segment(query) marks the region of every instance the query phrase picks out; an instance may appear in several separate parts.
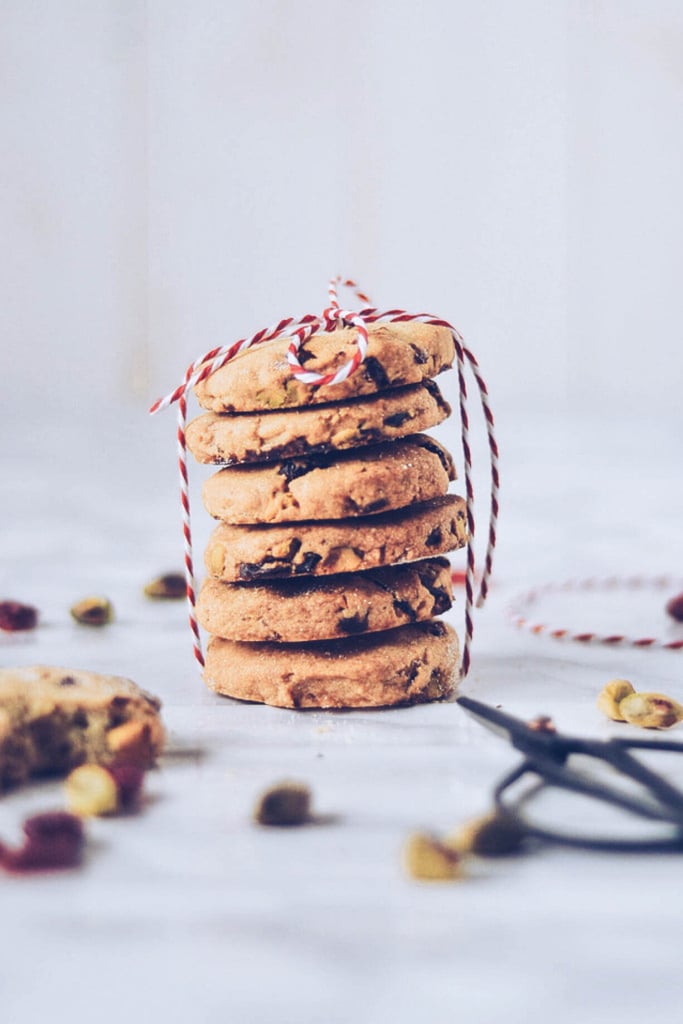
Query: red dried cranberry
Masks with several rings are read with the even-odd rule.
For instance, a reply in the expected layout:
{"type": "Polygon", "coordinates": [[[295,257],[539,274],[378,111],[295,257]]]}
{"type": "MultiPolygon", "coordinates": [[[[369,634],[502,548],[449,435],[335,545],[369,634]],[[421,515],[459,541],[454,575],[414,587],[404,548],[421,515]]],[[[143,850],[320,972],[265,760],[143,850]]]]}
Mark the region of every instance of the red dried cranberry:
{"type": "Polygon", "coordinates": [[[666,606],[666,610],[670,616],[679,622],[683,622],[683,594],[682,592],[669,600],[666,606]]]}
{"type": "Polygon", "coordinates": [[[0,629],[7,631],[20,631],[33,629],[37,625],[38,615],[37,609],[33,607],[16,601],[8,600],[0,602],[0,629]]]}
{"type": "Polygon", "coordinates": [[[78,817],[64,812],[50,812],[33,816],[24,822],[23,829],[26,837],[23,847],[17,850],[11,850],[6,847],[0,847],[0,862],[7,868],[15,871],[73,867],[80,863],[84,842],[84,834],[82,822],[78,817]]]}
{"type": "Polygon", "coordinates": [[[130,762],[116,762],[106,767],[114,779],[118,790],[120,807],[124,810],[131,810],[136,806],[139,800],[145,773],[143,768],[139,764],[130,762]]]}
{"type": "Polygon", "coordinates": [[[31,841],[44,844],[53,842],[57,840],[66,839],[70,841],[81,841],[83,836],[83,826],[80,818],[67,812],[57,811],[38,814],[26,819],[23,825],[24,833],[31,841]]]}

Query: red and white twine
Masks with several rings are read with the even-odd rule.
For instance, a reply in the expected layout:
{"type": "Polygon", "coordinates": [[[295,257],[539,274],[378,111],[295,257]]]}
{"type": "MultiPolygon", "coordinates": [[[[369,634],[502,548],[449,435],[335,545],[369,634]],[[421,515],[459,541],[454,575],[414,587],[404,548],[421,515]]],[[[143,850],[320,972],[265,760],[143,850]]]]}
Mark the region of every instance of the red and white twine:
{"type": "Polygon", "coordinates": [[[499,478],[498,450],[487,388],[475,357],[467,347],[458,331],[447,320],[424,313],[412,314],[400,309],[381,311],[371,306],[369,299],[353,281],[337,276],[329,282],[329,305],[320,316],[308,314],[299,318],[289,317],[232,344],[212,349],[189,366],[181,384],[165,397],[155,401],[150,410],[151,415],[178,402],[177,440],[184,544],[184,556],[189,616],[195,656],[200,665],[204,665],[200,633],[195,611],[196,600],[187,463],[186,427],[187,421],[187,394],[197,384],[218,370],[238,354],[258,344],[280,338],[290,338],[287,357],[292,374],[300,381],[319,387],[336,384],[352,375],[363,361],[367,352],[368,324],[417,322],[443,327],[451,332],[455,346],[465,483],[468,532],[465,584],[465,623],[461,670],[462,678],[468,673],[473,629],[475,554],[474,550],[475,524],[466,373],[468,368],[475,382],[486,426],[490,466],[490,506],[487,545],[476,604],[480,608],[486,600],[497,531],[499,478]],[[350,360],[334,373],[321,374],[307,371],[298,359],[299,348],[313,335],[349,325],[356,328],[355,351],[350,360]],[[359,311],[341,309],[336,289],[340,285],[352,289],[359,300],[367,305],[359,311]]]}
{"type": "Polygon", "coordinates": [[[535,635],[545,635],[554,639],[577,642],[582,644],[614,647],[655,648],[670,650],[683,650],[683,639],[670,640],[651,636],[630,636],[619,633],[602,634],[594,631],[583,631],[551,625],[546,622],[529,617],[529,613],[540,600],[547,596],[568,593],[606,592],[618,590],[637,590],[654,588],[672,593],[681,582],[665,576],[650,577],[640,576],[625,577],[611,576],[610,577],[567,580],[560,583],[546,583],[514,598],[509,609],[510,620],[514,625],[535,635]]]}

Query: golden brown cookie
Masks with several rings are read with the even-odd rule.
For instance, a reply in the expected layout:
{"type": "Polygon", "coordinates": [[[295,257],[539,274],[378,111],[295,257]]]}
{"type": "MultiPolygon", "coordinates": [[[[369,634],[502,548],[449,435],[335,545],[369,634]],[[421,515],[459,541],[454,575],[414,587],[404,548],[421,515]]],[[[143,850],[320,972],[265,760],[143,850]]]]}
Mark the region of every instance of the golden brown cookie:
{"type": "Polygon", "coordinates": [[[288,645],[269,643],[240,643],[213,637],[208,645],[204,677],[207,685],[217,693],[243,700],[290,708],[347,708],[376,707],[432,701],[450,696],[454,689],[459,653],[456,632],[443,622],[432,620],[384,632],[346,639],[288,645]]]}
{"type": "Polygon", "coordinates": [[[325,575],[377,567],[442,554],[463,546],[467,538],[466,505],[461,496],[448,495],[405,509],[347,520],[333,520],[264,526],[220,524],[212,534],[205,552],[205,564],[210,575],[229,582],[262,581],[301,575],[325,575]]]}
{"type": "Polygon", "coordinates": [[[209,464],[227,464],[261,462],[314,453],[358,447],[406,436],[436,426],[450,415],[451,409],[432,380],[384,394],[354,401],[316,406],[312,408],[280,412],[264,412],[233,415],[204,414],[189,423],[186,434],[188,448],[199,462],[209,464]]]}
{"type": "Polygon", "coordinates": [[[341,454],[332,453],[295,457],[276,463],[225,468],[206,480],[203,489],[204,507],[214,518],[237,524],[271,523],[340,518],[369,514],[422,502],[446,493],[450,482],[456,475],[452,458],[444,447],[427,435],[415,435],[402,440],[349,451],[341,454]]]}
{"type": "Polygon", "coordinates": [[[163,746],[164,732],[159,717],[160,701],[138,687],[128,679],[82,671],[44,666],[0,669],[0,789],[20,783],[32,775],[61,774],[85,762],[109,763],[116,759],[129,757],[150,765],[163,746]]]}
{"type": "Polygon", "coordinates": [[[386,630],[438,616],[450,608],[452,603],[451,569],[447,558],[434,558],[401,565],[327,577],[291,579],[267,584],[229,584],[209,577],[202,583],[196,610],[199,623],[211,634],[231,640],[287,642],[339,638],[386,630]]]}
{"type": "MultiPolygon", "coordinates": [[[[451,332],[446,328],[414,323],[377,324],[369,326],[367,356],[357,370],[345,380],[334,385],[318,387],[301,382],[294,377],[285,357],[291,340],[286,338],[257,345],[240,354],[194,388],[201,407],[217,412],[242,412],[269,409],[296,408],[320,403],[339,402],[432,378],[452,365],[455,352],[451,332]]],[[[343,328],[332,332],[315,335],[300,349],[299,358],[306,371],[321,373],[335,372],[352,358],[355,348],[356,329],[343,328]]]]}

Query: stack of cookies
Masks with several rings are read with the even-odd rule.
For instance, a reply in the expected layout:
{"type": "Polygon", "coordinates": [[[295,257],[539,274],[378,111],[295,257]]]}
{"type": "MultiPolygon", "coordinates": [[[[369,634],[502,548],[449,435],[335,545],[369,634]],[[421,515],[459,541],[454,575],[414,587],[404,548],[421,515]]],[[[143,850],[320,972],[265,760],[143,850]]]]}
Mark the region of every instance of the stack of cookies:
{"type": "MultiPolygon", "coordinates": [[[[440,699],[452,693],[458,662],[458,638],[450,626],[434,618],[452,605],[450,566],[443,554],[464,545],[467,537],[465,500],[447,492],[456,472],[450,454],[437,441],[421,432],[443,421],[451,412],[432,378],[452,364],[455,347],[449,330],[430,325],[410,323],[370,326],[367,357],[354,374],[334,386],[315,388],[294,378],[286,360],[287,338],[250,348],[196,386],[195,393],[205,412],[187,426],[187,444],[198,462],[223,466],[203,486],[205,509],[219,521],[204,553],[208,575],[198,595],[197,618],[211,636],[206,653],[205,680],[212,689],[227,696],[285,707],[375,707],[440,699]]],[[[355,330],[345,328],[313,336],[299,353],[307,371],[334,372],[353,356],[355,330]]]]}

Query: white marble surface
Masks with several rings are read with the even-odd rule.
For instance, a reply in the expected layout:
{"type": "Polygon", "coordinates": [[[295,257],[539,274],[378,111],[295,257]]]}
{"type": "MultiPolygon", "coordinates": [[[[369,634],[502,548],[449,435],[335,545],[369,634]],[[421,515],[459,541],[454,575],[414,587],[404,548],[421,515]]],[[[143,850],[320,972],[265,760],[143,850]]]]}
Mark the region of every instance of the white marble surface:
{"type": "MultiPolygon", "coordinates": [[[[43,1021],[290,1022],[534,1021],[624,1023],[680,1019],[683,894],[680,857],[616,857],[547,850],[508,863],[482,864],[462,884],[425,886],[406,879],[400,867],[400,847],[411,829],[445,830],[486,809],[491,785],[515,760],[514,752],[451,704],[371,713],[296,713],[223,701],[204,690],[192,659],[183,606],[152,605],[140,596],[147,577],[180,564],[172,412],[149,422],[141,407],[94,411],[65,404],[40,418],[28,410],[4,409],[0,455],[2,490],[2,596],[31,601],[42,610],[42,626],[31,635],[0,638],[0,658],[5,665],[45,662],[127,674],[162,697],[172,748],[148,781],[148,803],[138,818],[93,821],[84,870],[57,876],[0,879],[0,999],[6,1024],[43,1021]],[[254,797],[263,786],[286,775],[308,781],[324,823],[294,831],[260,830],[249,822],[254,797]],[[69,603],[92,590],[106,592],[116,604],[117,622],[103,631],[89,631],[69,621],[69,603]]],[[[498,414],[503,466],[501,535],[496,583],[489,606],[477,617],[473,670],[464,691],[523,715],[549,711],[564,729],[603,737],[619,729],[600,720],[593,698],[606,679],[625,674],[639,686],[683,697],[682,654],[586,649],[528,636],[511,629],[503,612],[512,593],[534,583],[589,573],[674,572],[681,567],[680,422],[574,420],[562,413],[534,422],[513,408],[498,414]]],[[[579,625],[666,630],[660,595],[643,594],[607,603],[585,601],[560,609],[579,625]]],[[[0,835],[10,841],[28,813],[60,804],[60,786],[48,782],[2,798],[0,835]]],[[[668,771],[683,785],[683,761],[669,760],[668,771]]],[[[198,547],[208,530],[197,509],[198,547]]]]}

